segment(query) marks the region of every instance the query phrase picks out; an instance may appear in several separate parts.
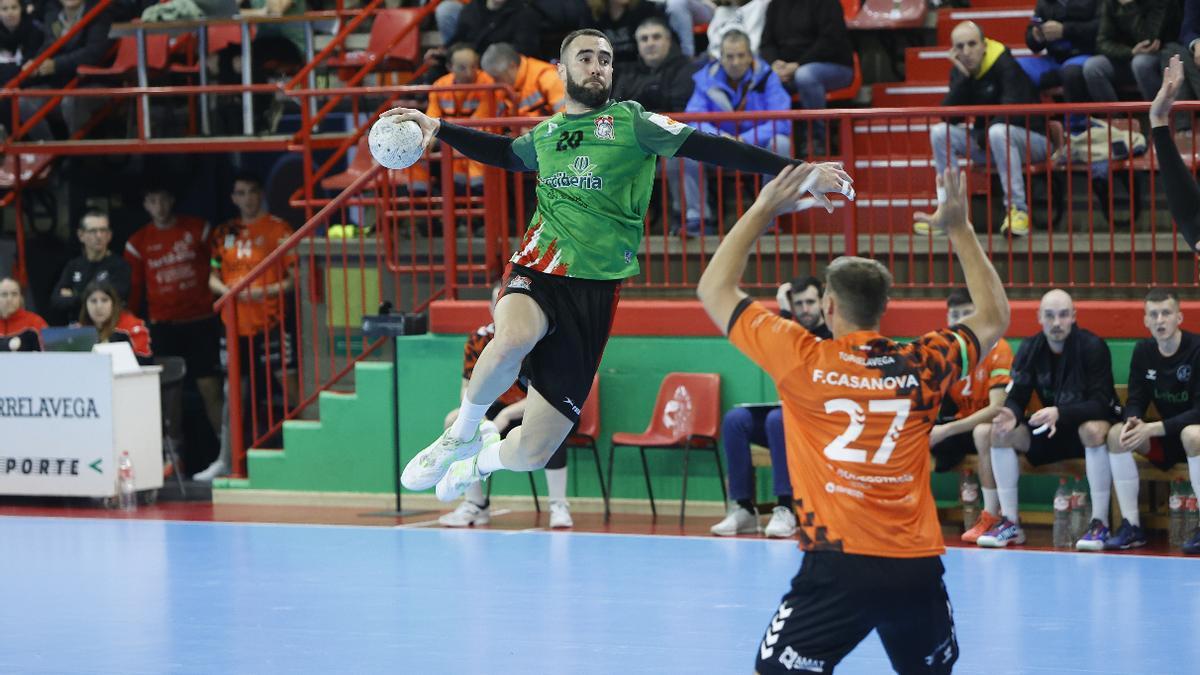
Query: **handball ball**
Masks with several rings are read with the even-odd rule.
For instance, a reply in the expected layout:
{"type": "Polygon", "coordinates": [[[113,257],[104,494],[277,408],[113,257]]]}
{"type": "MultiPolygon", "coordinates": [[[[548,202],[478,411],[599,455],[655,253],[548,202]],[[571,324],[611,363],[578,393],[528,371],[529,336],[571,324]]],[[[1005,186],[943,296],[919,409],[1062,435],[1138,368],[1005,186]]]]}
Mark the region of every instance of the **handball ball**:
{"type": "Polygon", "coordinates": [[[390,169],[404,169],[414,164],[423,155],[422,134],[420,126],[412,120],[399,122],[396,117],[382,117],[371,127],[368,140],[370,152],[376,161],[383,166],[390,169]]]}

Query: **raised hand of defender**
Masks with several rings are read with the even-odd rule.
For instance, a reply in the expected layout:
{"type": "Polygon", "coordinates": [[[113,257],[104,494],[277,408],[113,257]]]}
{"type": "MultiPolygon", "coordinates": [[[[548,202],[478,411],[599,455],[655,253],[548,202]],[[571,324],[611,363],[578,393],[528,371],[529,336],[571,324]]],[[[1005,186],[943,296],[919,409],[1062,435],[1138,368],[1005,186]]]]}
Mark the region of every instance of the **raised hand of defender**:
{"type": "MultiPolygon", "coordinates": [[[[804,186],[812,180],[812,174],[818,169],[815,164],[790,164],[776,176],[765,184],[755,200],[755,205],[767,211],[772,218],[782,213],[797,209],[805,191],[804,186]]],[[[822,204],[827,210],[832,211],[832,204],[822,192],[818,201],[823,200],[822,204]]]]}
{"type": "Polygon", "coordinates": [[[422,131],[422,147],[428,149],[441,124],[441,120],[437,118],[431,118],[419,110],[399,107],[383,112],[380,117],[398,116],[400,122],[410,120],[416,122],[422,131]]]}
{"type": "Polygon", "coordinates": [[[916,212],[913,217],[916,221],[925,223],[931,231],[944,232],[955,228],[968,226],[967,207],[966,173],[956,168],[952,167],[946,169],[942,175],[937,178],[937,183],[940,188],[944,188],[945,201],[938,206],[934,213],[916,212]]]}
{"type": "Polygon", "coordinates": [[[1149,116],[1151,127],[1166,126],[1169,121],[1168,116],[1180,90],[1183,80],[1183,66],[1179,55],[1173,55],[1163,73],[1163,81],[1150,107],[1149,116]]]}

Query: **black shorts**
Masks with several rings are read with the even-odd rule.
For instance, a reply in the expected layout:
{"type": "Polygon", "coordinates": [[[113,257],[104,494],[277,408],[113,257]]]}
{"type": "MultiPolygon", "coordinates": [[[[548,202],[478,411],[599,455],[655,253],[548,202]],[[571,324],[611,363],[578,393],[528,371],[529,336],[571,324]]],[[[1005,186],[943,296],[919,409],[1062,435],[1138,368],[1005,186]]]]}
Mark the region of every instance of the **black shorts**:
{"type": "Polygon", "coordinates": [[[620,280],[590,280],[545,274],[522,266],[510,264],[505,277],[503,295],[518,293],[530,296],[548,317],[549,325],[547,333],[527,356],[526,367],[532,387],[567,418],[577,423],[583,405],[589,393],[609,336],[619,298],[620,280]]]}
{"type": "Polygon", "coordinates": [[[1025,422],[1030,431],[1030,447],[1025,456],[1031,465],[1038,466],[1071,459],[1085,458],[1085,450],[1079,436],[1079,425],[1067,424],[1060,423],[1056,425],[1055,435],[1051,438],[1048,430],[1040,434],[1032,434],[1032,430],[1038,427],[1029,423],[1027,418],[1025,422]]]}
{"type": "Polygon", "coordinates": [[[1150,439],[1150,451],[1146,454],[1146,459],[1161,470],[1169,470],[1177,464],[1186,461],[1187,456],[1180,437],[1176,436],[1154,437],[1150,439]]]}
{"type": "Polygon", "coordinates": [[[182,357],[186,363],[188,375],[194,378],[217,376],[221,375],[221,343],[224,332],[219,317],[215,316],[189,321],[167,322],[154,322],[149,325],[153,351],[156,355],[182,357]]]}
{"type": "Polygon", "coordinates": [[[950,602],[942,580],[944,569],[939,557],[908,559],[888,558],[829,552],[806,552],[800,568],[756,651],[756,671],[762,675],[795,672],[828,673],[873,630],[877,630],[894,670],[901,673],[950,673],[959,654],[950,602]]]}
{"type": "MultiPolygon", "coordinates": [[[[254,368],[255,376],[260,377],[260,373],[275,373],[295,370],[296,362],[295,335],[294,330],[285,333],[277,326],[251,336],[238,336],[240,374],[243,378],[250,376],[250,368],[254,368]]],[[[228,371],[228,353],[225,336],[220,337],[220,364],[228,371]]]]}
{"type": "Polygon", "coordinates": [[[945,472],[953,469],[958,466],[967,455],[976,453],[972,431],[967,431],[946,438],[935,446],[931,446],[931,452],[935,460],[934,472],[945,472]]]}

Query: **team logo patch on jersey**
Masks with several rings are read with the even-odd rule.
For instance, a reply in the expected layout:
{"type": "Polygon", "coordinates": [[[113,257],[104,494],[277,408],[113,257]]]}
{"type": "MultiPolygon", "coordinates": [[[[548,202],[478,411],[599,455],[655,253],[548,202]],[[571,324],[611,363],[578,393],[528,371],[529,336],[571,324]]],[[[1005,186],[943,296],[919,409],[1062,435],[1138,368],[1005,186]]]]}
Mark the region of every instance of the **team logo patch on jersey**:
{"type": "Polygon", "coordinates": [[[595,118],[595,128],[594,133],[596,138],[600,140],[615,140],[614,117],[610,115],[603,115],[595,118]]]}
{"type": "Polygon", "coordinates": [[[1176,374],[1178,382],[1187,382],[1190,380],[1191,372],[1191,366],[1186,364],[1185,364],[1178,367],[1176,374]]]}
{"type": "Polygon", "coordinates": [[[517,275],[511,278],[507,286],[509,288],[529,290],[531,285],[531,279],[521,275],[517,275]]]}
{"type": "Polygon", "coordinates": [[[658,126],[669,133],[678,135],[686,126],[662,114],[655,113],[648,116],[648,121],[658,126]]]}

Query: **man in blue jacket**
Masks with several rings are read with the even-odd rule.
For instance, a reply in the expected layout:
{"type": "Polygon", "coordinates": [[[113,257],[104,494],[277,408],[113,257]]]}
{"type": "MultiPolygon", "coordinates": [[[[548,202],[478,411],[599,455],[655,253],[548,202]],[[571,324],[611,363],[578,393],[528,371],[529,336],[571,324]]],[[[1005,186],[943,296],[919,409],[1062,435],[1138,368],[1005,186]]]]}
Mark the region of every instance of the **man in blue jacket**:
{"type": "MultiPolygon", "coordinates": [[[[719,61],[703,68],[693,75],[695,87],[685,112],[745,112],[790,110],[790,98],[778,76],[766,62],[756,57],[751,49],[749,36],[738,30],[731,30],[722,37],[719,61]]],[[[786,156],[791,155],[790,123],[785,120],[748,120],[691,123],[699,130],[765,148],[786,156]]],[[[689,234],[700,234],[702,226],[705,234],[716,234],[716,223],[712,221],[707,196],[700,193],[700,164],[685,159],[684,170],[684,187],[686,227],[689,234]]]]}

